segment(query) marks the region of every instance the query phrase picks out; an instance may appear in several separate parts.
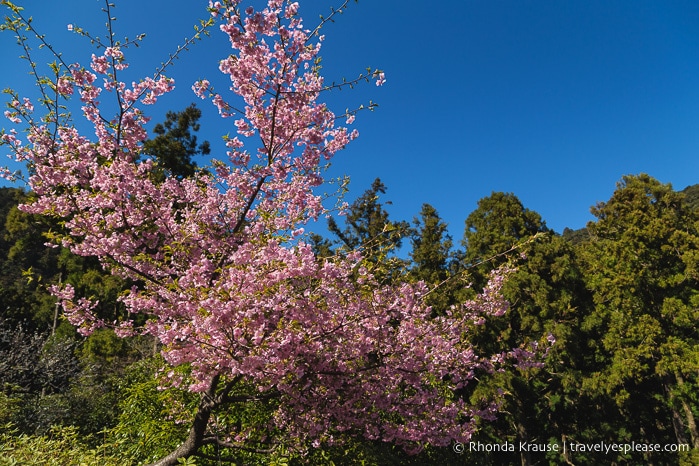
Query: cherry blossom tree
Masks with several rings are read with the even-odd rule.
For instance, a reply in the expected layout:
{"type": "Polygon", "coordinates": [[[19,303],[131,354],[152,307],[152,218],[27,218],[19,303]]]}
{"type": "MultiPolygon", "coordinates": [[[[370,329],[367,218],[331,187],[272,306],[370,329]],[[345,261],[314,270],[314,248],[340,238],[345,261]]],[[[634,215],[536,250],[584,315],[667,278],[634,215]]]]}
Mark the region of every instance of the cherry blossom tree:
{"type": "MultiPolygon", "coordinates": [[[[507,311],[507,304],[499,292],[506,273],[497,272],[479,297],[435,318],[423,299],[428,290],[424,284],[381,284],[359,250],[322,260],[315,257],[303,231],[308,222],[326,213],[320,192],[323,182],[322,166],[359,134],[340,124],[352,125],[356,111],[335,115],[319,97],[339,85],[325,83],[319,68],[320,30],[332,15],[310,30],[303,25],[297,1],[269,0],[263,8],[242,7],[238,0],[209,2],[210,19],[202,24],[198,34],[217,25],[230,41],[232,52],[220,62],[220,71],[229,78],[229,89],[219,94],[205,79],[193,84],[194,94],[215,104],[223,118],[231,119],[236,135],[226,140],[228,152],[192,177],[158,179],[150,175],[155,164],[141,156],[148,118],[143,110],[173,89],[174,81],[161,70],[132,84],[120,80],[129,41],[115,41],[108,1],[109,33],[87,66],[65,63],[57,52],[52,77],[39,79],[45,113],[37,118],[32,101],[13,92],[5,116],[16,125],[26,127],[26,137],[12,129],[2,132],[2,144],[29,167],[28,183],[34,198],[21,209],[58,218],[64,230],[50,239],[79,255],[97,257],[106,270],[134,283],[120,298],[130,316],[118,322],[103,322],[93,312],[96,303],[76,293],[70,284],[52,288],[68,319],[85,335],[102,326],[112,326],[119,335],[150,334],[159,341],[166,364],[160,383],[201,394],[197,410],[183,420],[192,427],[181,445],[155,464],[170,465],[212,443],[224,448],[271,451],[280,444],[295,450],[337,442],[349,434],[398,444],[413,452],[427,444],[442,445],[469,440],[477,419],[493,417],[497,399],[473,406],[457,394],[479,373],[535,363],[542,353],[534,345],[504,354],[482,354],[469,343],[469,329],[507,311]],[[218,422],[215,431],[211,427],[218,411],[273,400],[271,418],[255,428],[218,422]],[[61,107],[77,100],[92,131],[82,132],[61,107]],[[107,114],[103,100],[117,102],[115,115],[107,114]]],[[[49,47],[16,5],[2,1],[12,12],[4,27],[15,32],[24,46],[28,30],[49,47]]],[[[380,85],[386,81],[383,72],[370,70],[345,86],[369,79],[380,85]]]]}

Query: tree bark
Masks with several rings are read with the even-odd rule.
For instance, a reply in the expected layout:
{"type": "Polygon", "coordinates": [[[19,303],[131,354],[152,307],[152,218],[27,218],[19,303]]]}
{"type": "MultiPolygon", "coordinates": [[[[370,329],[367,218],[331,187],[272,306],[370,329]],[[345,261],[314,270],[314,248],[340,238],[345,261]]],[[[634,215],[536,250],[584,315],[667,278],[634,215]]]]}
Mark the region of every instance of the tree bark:
{"type": "MultiPolygon", "coordinates": [[[[670,403],[670,407],[673,417],[673,425],[678,443],[683,444],[690,443],[694,449],[699,448],[699,430],[697,426],[696,420],[691,407],[683,397],[673,394],[670,385],[666,382],[665,389],[668,394],[670,403]],[[682,407],[682,413],[677,409],[677,402],[682,407]],[[690,437],[690,442],[688,442],[686,434],[688,430],[690,437]]],[[[681,374],[675,372],[675,378],[677,386],[681,388],[684,384],[684,380],[681,374]]]]}
{"type": "MultiPolygon", "coordinates": [[[[529,438],[526,427],[520,422],[515,422],[516,427],[519,438],[520,439],[525,442],[529,440],[529,438]]],[[[520,454],[521,466],[531,466],[532,462],[531,459],[531,455],[526,451],[521,451],[520,454]]],[[[517,410],[521,413],[523,411],[520,409],[517,410]]]]}
{"type": "Polygon", "coordinates": [[[679,444],[683,444],[687,443],[684,420],[676,407],[675,399],[676,399],[671,387],[669,377],[665,377],[664,388],[668,397],[669,405],[672,416],[672,424],[675,434],[676,439],[679,444]]]}
{"type": "Polygon", "coordinates": [[[213,410],[218,404],[216,397],[216,390],[221,376],[216,375],[212,380],[210,387],[206,392],[202,394],[200,402],[187,438],[182,444],[165,457],[148,466],[176,466],[178,459],[191,456],[202,446],[208,423],[213,410]]]}
{"type": "Polygon", "coordinates": [[[688,404],[684,399],[680,399],[681,404],[686,416],[687,420],[687,426],[690,433],[691,441],[693,449],[699,449],[699,433],[694,415],[691,408],[688,404]]]}
{"type": "MultiPolygon", "coordinates": [[[[685,415],[686,422],[689,432],[691,440],[692,447],[695,449],[699,449],[699,432],[696,421],[695,417],[691,408],[687,402],[683,397],[678,397],[685,415]]],[[[680,387],[684,386],[684,379],[680,373],[676,373],[675,376],[680,387]]]]}

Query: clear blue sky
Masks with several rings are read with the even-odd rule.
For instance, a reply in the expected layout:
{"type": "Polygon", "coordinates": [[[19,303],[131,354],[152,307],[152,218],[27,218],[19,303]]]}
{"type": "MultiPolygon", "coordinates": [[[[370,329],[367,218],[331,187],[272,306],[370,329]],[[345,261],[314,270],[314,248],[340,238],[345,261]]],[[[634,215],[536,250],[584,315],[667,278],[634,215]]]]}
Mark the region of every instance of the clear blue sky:
{"type": "MultiPolygon", "coordinates": [[[[411,220],[425,202],[432,204],[446,221],[456,242],[462,238],[464,218],[476,207],[477,200],[495,191],[514,192],[527,207],[540,213],[550,227],[560,232],[564,227],[581,228],[590,219],[589,206],[608,199],[621,175],[645,172],[680,189],[699,182],[699,1],[600,1],[447,0],[431,3],[413,0],[361,0],[325,29],[324,70],[328,80],[354,77],[368,66],[386,70],[386,86],[364,85],[353,91],[333,92],[327,96],[338,113],[371,99],[381,105],[375,112],[360,114],[355,124],[361,137],[334,159],[331,175],[348,174],[352,180],[349,202],[364,191],[377,176],[387,185],[392,218],[411,220]]],[[[142,47],[126,53],[132,64],[127,79],[148,75],[191,30],[197,18],[205,17],[206,1],[116,0],[117,36],[148,33],[142,47]]],[[[195,45],[167,74],[176,80],[177,90],[151,109],[154,123],[162,120],[166,110],[179,110],[195,100],[204,111],[203,136],[211,141],[216,155],[221,135],[235,132],[231,120],[219,120],[212,104],[196,100],[190,89],[193,80],[205,77],[220,83],[217,60],[229,54],[223,34],[214,31],[211,37],[195,45]]],[[[37,27],[46,33],[48,40],[64,50],[66,61],[87,63],[91,52],[83,40],[65,30],[71,22],[100,35],[104,31],[103,0],[16,1],[27,5],[37,27]]],[[[26,65],[16,59],[20,52],[9,33],[0,34],[0,87],[31,89],[26,65]]],[[[340,3],[326,0],[299,0],[307,27],[314,26],[319,14],[340,3]]]]}

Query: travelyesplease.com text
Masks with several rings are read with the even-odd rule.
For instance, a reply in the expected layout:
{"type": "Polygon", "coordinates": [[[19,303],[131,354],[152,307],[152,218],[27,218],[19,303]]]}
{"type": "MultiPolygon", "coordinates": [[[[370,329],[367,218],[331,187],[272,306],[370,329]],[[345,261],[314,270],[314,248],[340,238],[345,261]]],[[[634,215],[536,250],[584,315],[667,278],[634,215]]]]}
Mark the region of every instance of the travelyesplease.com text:
{"type": "Polygon", "coordinates": [[[561,452],[565,455],[569,452],[576,453],[594,452],[607,454],[616,453],[627,454],[633,452],[681,452],[690,450],[690,446],[686,444],[670,444],[664,445],[660,444],[632,442],[620,443],[599,442],[593,443],[584,443],[569,441],[559,443],[553,442],[542,443],[534,442],[506,442],[499,443],[470,442],[466,444],[456,443],[453,448],[456,453],[477,452],[561,452]]]}

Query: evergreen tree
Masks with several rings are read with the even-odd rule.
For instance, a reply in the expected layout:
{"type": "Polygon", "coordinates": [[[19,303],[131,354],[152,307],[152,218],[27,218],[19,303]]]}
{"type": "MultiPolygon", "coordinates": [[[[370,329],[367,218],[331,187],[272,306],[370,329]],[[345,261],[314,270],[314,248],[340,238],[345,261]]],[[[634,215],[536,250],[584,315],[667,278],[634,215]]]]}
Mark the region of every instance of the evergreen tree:
{"type": "Polygon", "coordinates": [[[412,250],[410,254],[411,261],[410,276],[417,280],[425,281],[432,289],[426,299],[436,313],[443,313],[448,307],[456,302],[459,289],[467,285],[455,270],[455,256],[452,250],[453,242],[447,231],[447,225],[443,222],[435,208],[428,204],[423,204],[419,216],[414,219],[411,235],[412,250]]]}
{"type": "Polygon", "coordinates": [[[687,207],[691,210],[695,210],[695,211],[699,209],[699,183],[694,185],[688,186],[681,192],[685,195],[685,200],[687,207]]]}
{"type": "Polygon", "coordinates": [[[487,272],[508,260],[506,253],[511,252],[513,247],[537,234],[549,231],[539,214],[524,207],[520,200],[512,193],[494,192],[490,195],[478,201],[478,207],[466,218],[464,236],[462,243],[466,249],[462,259],[463,266],[469,269],[474,284],[477,288],[485,283],[487,272]],[[484,261],[491,264],[483,265],[484,261]]]}
{"type": "Polygon", "coordinates": [[[446,279],[452,256],[452,240],[447,231],[447,226],[441,219],[435,208],[428,204],[423,204],[419,216],[413,220],[414,227],[411,236],[412,250],[410,254],[413,264],[411,272],[415,277],[428,283],[438,283],[446,279]]]}
{"type": "Polygon", "coordinates": [[[2,238],[0,253],[2,260],[2,274],[0,280],[0,305],[6,325],[21,324],[29,330],[47,331],[52,325],[55,306],[55,301],[46,290],[46,286],[57,281],[59,273],[58,259],[60,254],[60,249],[46,248],[46,234],[57,227],[56,223],[44,217],[25,213],[18,209],[19,204],[28,200],[30,196],[22,190],[8,188],[4,193],[12,195],[3,197],[2,238]]]}
{"type": "MultiPolygon", "coordinates": [[[[341,229],[334,219],[330,218],[328,222],[328,230],[339,239],[342,246],[348,250],[361,248],[367,251],[373,251],[385,248],[394,249],[401,247],[403,235],[408,231],[408,223],[403,221],[397,222],[389,221],[389,214],[380,201],[381,195],[385,195],[387,188],[380,179],[376,178],[369,189],[364,192],[360,197],[351,204],[345,217],[345,228],[341,229]]],[[[390,205],[391,201],[386,201],[385,205],[390,205]]],[[[372,256],[368,252],[366,256],[372,256]]]]}
{"type": "MultiPolygon", "coordinates": [[[[584,385],[588,392],[601,396],[611,396],[623,418],[628,437],[654,443],[687,443],[699,449],[699,436],[696,423],[699,363],[699,335],[696,324],[699,319],[699,253],[699,215],[697,211],[687,208],[683,194],[673,191],[671,185],[661,183],[645,174],[635,176],[624,176],[608,203],[599,203],[592,211],[598,220],[587,225],[593,238],[585,251],[587,284],[594,296],[595,310],[586,318],[585,327],[594,342],[595,358],[603,363],[603,367],[589,374],[584,385]]],[[[637,461],[661,461],[663,453],[638,454],[637,461]]]]}
{"type": "Polygon", "coordinates": [[[197,155],[208,155],[210,151],[210,145],[208,141],[198,144],[196,135],[191,132],[198,132],[200,128],[199,120],[201,116],[201,110],[197,108],[195,104],[192,104],[184,110],[178,112],[168,111],[165,122],[157,124],[152,131],[157,135],[154,139],[146,140],[143,145],[144,154],[153,157],[156,163],[156,169],[155,174],[156,178],[161,180],[168,176],[172,176],[180,179],[193,176],[197,168],[197,164],[191,159],[197,155]]]}
{"type": "Polygon", "coordinates": [[[464,243],[467,248],[461,263],[475,283],[482,283],[494,268],[508,262],[517,268],[510,274],[502,292],[511,305],[507,313],[487,326],[477,327],[472,330],[478,346],[493,351],[505,351],[509,344],[549,345],[551,340],[555,340],[545,365],[481,378],[478,385],[465,392],[473,401],[496,392],[503,392],[503,413],[496,422],[483,426],[474,439],[483,443],[524,442],[561,446],[559,453],[518,450],[513,452],[483,453],[469,454],[469,460],[486,464],[514,464],[531,465],[549,461],[562,463],[567,460],[562,454],[562,444],[570,434],[580,434],[579,414],[590,406],[587,400],[579,398],[580,380],[579,374],[586,366],[579,330],[582,317],[589,307],[589,298],[584,286],[578,260],[571,244],[547,229],[539,214],[524,207],[514,194],[495,193],[480,201],[476,210],[468,216],[464,243]]]}
{"type": "Polygon", "coordinates": [[[389,214],[383,205],[390,205],[391,201],[381,202],[381,195],[385,195],[387,189],[378,177],[365,192],[349,206],[344,221],[345,225],[342,229],[333,217],[328,220],[328,230],[336,239],[332,241],[324,240],[319,237],[312,238],[315,251],[319,253],[321,257],[326,257],[338,248],[342,252],[360,250],[365,261],[372,271],[376,273],[384,279],[395,276],[396,271],[405,267],[405,262],[397,258],[395,253],[401,247],[403,238],[409,234],[410,226],[406,221],[393,221],[389,219],[389,214]],[[391,273],[385,272],[392,269],[391,273]]]}

